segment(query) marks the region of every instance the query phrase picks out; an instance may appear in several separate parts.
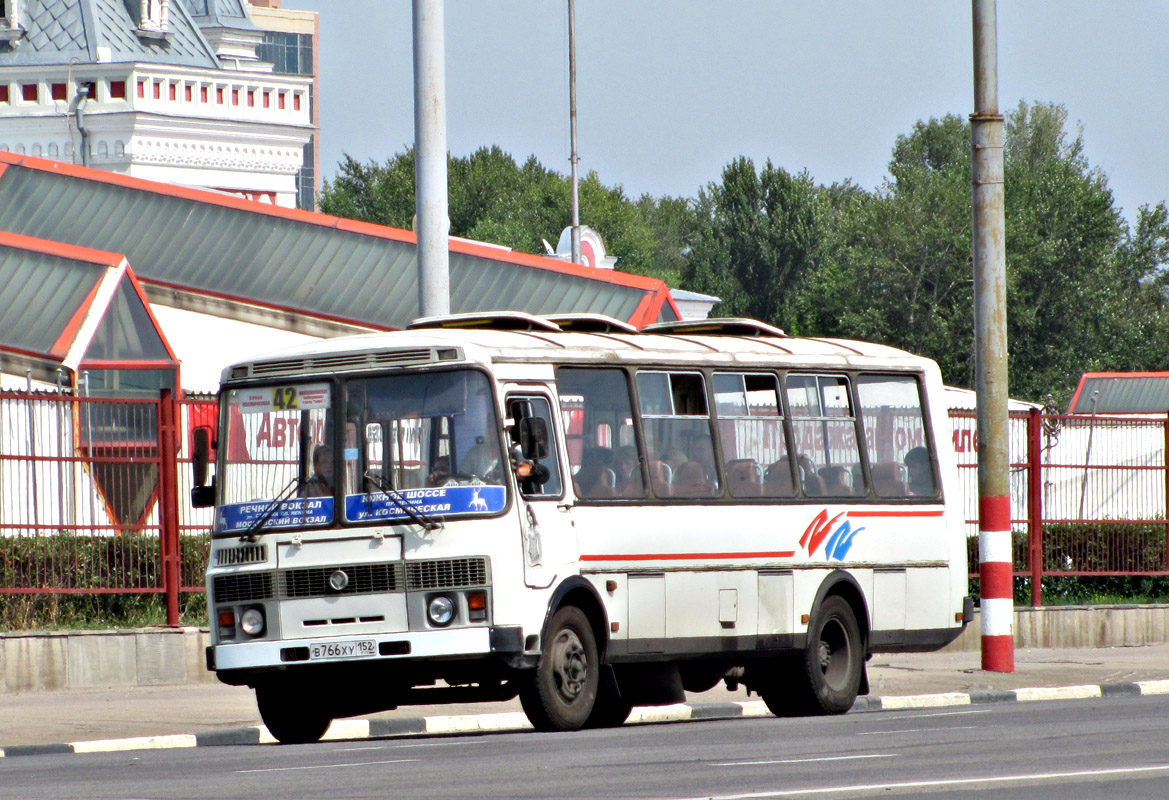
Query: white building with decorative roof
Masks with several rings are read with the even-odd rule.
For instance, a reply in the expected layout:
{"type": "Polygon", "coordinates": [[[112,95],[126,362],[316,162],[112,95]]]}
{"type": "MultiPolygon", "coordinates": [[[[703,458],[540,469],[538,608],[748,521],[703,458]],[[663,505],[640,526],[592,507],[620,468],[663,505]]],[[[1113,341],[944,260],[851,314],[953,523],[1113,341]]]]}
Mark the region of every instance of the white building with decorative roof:
{"type": "Polygon", "coordinates": [[[288,207],[312,202],[303,190],[303,175],[314,175],[313,75],[280,73],[256,54],[265,41],[265,31],[253,23],[246,0],[0,0],[0,150],[63,161],[161,182],[212,189],[288,207]]]}

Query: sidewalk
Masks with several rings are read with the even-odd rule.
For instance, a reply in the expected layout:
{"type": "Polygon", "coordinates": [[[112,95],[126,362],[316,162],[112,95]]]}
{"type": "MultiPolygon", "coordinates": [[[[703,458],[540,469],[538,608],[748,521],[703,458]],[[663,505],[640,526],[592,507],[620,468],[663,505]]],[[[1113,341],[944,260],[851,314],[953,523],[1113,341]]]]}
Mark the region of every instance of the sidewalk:
{"type": "MultiPolygon", "coordinates": [[[[261,726],[251,689],[219,684],[204,684],[0,695],[0,749],[12,750],[13,746],[34,746],[146,737],[205,734],[261,726]]],[[[1095,687],[1169,680],[1169,644],[1125,648],[1016,650],[1014,673],[992,673],[981,671],[979,652],[951,652],[912,654],[877,654],[869,664],[870,698],[882,698],[882,703],[861,700],[857,707],[891,707],[903,704],[884,698],[961,693],[990,697],[1019,688],[1095,687]]],[[[438,725],[424,725],[420,719],[438,716],[470,717],[460,730],[480,723],[483,727],[510,726],[522,716],[518,700],[502,703],[448,706],[412,706],[366,717],[373,723],[352,728],[365,731],[398,729],[434,730],[438,725]],[[488,719],[478,717],[508,712],[508,716],[488,719]]],[[[708,692],[687,697],[695,705],[757,702],[743,690],[732,693],[720,687],[708,692]]],[[[1137,686],[1114,688],[1138,694],[1137,686]]],[[[1105,691],[1070,693],[1081,696],[1105,691]]],[[[1155,690],[1169,692],[1169,683],[1155,690]]]]}

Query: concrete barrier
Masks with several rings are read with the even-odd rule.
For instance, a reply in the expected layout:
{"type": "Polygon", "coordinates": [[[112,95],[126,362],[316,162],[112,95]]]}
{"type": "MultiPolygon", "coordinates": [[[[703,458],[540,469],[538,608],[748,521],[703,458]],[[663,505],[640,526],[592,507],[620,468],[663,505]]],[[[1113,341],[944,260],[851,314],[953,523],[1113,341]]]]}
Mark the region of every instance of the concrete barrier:
{"type": "MultiPolygon", "coordinates": [[[[216,677],[205,669],[204,650],[209,643],[208,631],[197,628],[154,628],[110,631],[62,631],[0,634],[0,694],[109,687],[168,685],[215,682],[216,677]]],[[[1080,648],[1138,646],[1169,643],[1169,605],[1134,605],[1130,606],[1018,607],[1015,611],[1015,646],[1019,648],[1080,648]]],[[[980,648],[979,619],[976,611],[975,619],[947,650],[976,651],[980,648]]]]}
{"type": "Polygon", "coordinates": [[[59,631],[0,634],[0,694],[122,686],[172,685],[199,682],[214,682],[217,678],[205,669],[204,650],[209,643],[209,632],[196,628],[154,628],[110,631],[59,631]]]}
{"type": "MultiPolygon", "coordinates": [[[[1082,648],[1138,646],[1169,643],[1169,605],[1118,605],[1114,606],[1086,606],[1016,607],[1014,619],[1014,640],[1016,648],[1082,648]]],[[[948,650],[977,651],[980,647],[980,618],[977,610],[974,620],[948,650]]]]}

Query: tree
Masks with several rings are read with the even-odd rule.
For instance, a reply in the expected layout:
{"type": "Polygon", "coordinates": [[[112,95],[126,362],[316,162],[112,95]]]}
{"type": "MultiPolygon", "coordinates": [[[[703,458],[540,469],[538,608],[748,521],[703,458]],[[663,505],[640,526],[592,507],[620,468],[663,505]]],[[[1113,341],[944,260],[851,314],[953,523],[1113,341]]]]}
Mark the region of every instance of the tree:
{"type": "Polygon", "coordinates": [[[891,181],[871,195],[853,187],[837,188],[822,262],[804,282],[795,303],[799,330],[810,334],[851,337],[887,343],[938,359],[948,380],[968,384],[973,372],[971,347],[972,301],[970,232],[969,135],[964,119],[949,116],[916,124],[912,134],[898,138],[890,167],[891,181]]]}
{"type": "MultiPolygon", "coordinates": [[[[533,156],[521,165],[498,147],[483,147],[466,157],[449,157],[448,182],[450,235],[502,245],[524,252],[544,253],[544,240],[555,240],[570,221],[570,179],[545,167],[533,156]]],[[[415,186],[413,149],[408,149],[388,159],[384,165],[360,163],[345,155],[335,179],[326,183],[320,199],[321,210],[327,213],[408,229],[413,227],[415,186]]],[[[594,171],[583,177],[579,189],[582,223],[593,227],[605,239],[607,249],[618,257],[621,270],[651,275],[665,259],[657,254],[659,238],[654,235],[651,220],[625,196],[622,186],[606,187],[594,171]]]]}
{"type": "Polygon", "coordinates": [[[682,270],[684,287],[722,298],[715,312],[724,316],[744,316],[783,325],[788,301],[798,281],[815,266],[822,238],[819,191],[807,173],[793,175],[767,162],[759,173],[749,158],[738,158],[723,170],[721,184],[710,183],[699,195],[696,205],[698,217],[693,249],[682,270]]]}
{"type": "MultiPolygon", "coordinates": [[[[1081,133],[1066,132],[1066,110],[1054,104],[1020,104],[1007,118],[1005,180],[1007,304],[1011,394],[1040,401],[1049,393],[1066,401],[1083,371],[1163,365],[1166,354],[1164,293],[1155,288],[1168,252],[1166,219],[1155,210],[1143,210],[1135,235],[1130,233],[1113,205],[1105,176],[1086,161],[1081,133]]],[[[890,166],[890,180],[869,197],[859,197],[840,206],[828,234],[821,266],[803,282],[797,305],[802,326],[809,332],[851,336],[890,343],[937,359],[947,382],[970,386],[973,381],[973,340],[969,126],[957,115],[918,123],[911,134],[898,139],[890,166]]]]}

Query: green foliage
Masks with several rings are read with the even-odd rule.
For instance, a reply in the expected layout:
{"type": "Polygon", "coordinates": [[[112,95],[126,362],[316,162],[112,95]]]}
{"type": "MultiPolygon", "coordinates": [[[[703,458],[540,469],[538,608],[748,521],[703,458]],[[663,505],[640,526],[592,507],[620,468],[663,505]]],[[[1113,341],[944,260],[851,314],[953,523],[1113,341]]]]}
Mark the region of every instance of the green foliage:
{"type": "MultiPolygon", "coordinates": [[[[750,316],[779,325],[793,334],[855,338],[894,345],[938,360],[947,383],[970,387],[974,373],[970,125],[964,117],[950,115],[920,122],[894,143],[887,181],[871,193],[850,183],[818,186],[806,172],[792,173],[767,161],[760,169],[748,158],[735,159],[693,198],[627,198],[621,187],[606,187],[593,172],[580,185],[581,220],[599,231],[622,270],[659,277],[673,286],[720,296],[715,315],[750,316]]],[[[1088,162],[1082,131],[1069,131],[1067,110],[1054,103],[1021,103],[1007,115],[1005,130],[1005,199],[1011,396],[1042,402],[1048,394],[1064,404],[1084,371],[1156,370],[1169,363],[1169,214],[1165,203],[1140,208],[1131,228],[1117,211],[1104,174],[1088,162]]],[[[450,159],[451,234],[537,253],[569,223],[569,180],[531,158],[521,165],[495,146],[450,159]]],[[[408,149],[380,165],[345,159],[335,180],[327,184],[320,203],[328,213],[409,228],[414,214],[414,157],[408,149]]]]}
{"type": "MultiPolygon", "coordinates": [[[[1051,523],[1044,526],[1042,601],[1043,605],[1162,603],[1169,602],[1169,576],[1162,574],[1168,571],[1165,522],[1134,523],[1105,522],[1101,523],[1051,523]],[[1107,572],[1132,573],[1127,575],[1090,574],[1107,572]],[[1085,572],[1075,575],[1057,573],[1085,572]]],[[[1013,536],[1012,556],[1015,572],[1027,572],[1030,568],[1028,541],[1026,533],[1016,532],[1013,536]]],[[[1017,575],[1014,579],[1014,600],[1017,605],[1030,605],[1032,600],[1031,579],[1017,575]]],[[[967,542],[967,555],[972,573],[978,575],[978,538],[969,538],[967,542]]],[[[970,591],[976,599],[979,594],[979,578],[972,577],[970,591]]]]}
{"type": "MultiPolygon", "coordinates": [[[[166,624],[165,594],[133,591],[137,588],[154,589],[160,587],[159,537],[149,534],[93,535],[61,531],[53,535],[0,537],[0,630],[67,628],[135,627],[166,624]],[[50,594],[5,593],[1,589],[47,589],[62,592],[50,594]],[[98,593],[110,589],[128,589],[118,593],[98,593]]],[[[180,576],[184,586],[202,586],[210,544],[206,536],[183,536],[180,552],[180,576]]],[[[180,608],[183,624],[206,625],[206,600],[202,592],[181,595],[180,608]]]]}
{"type": "Polygon", "coordinates": [[[724,169],[721,184],[709,184],[697,200],[698,218],[692,253],[681,270],[684,287],[722,298],[716,310],[717,315],[749,317],[782,325],[787,305],[799,280],[816,268],[823,236],[820,192],[806,172],[795,176],[767,162],[758,173],[751,159],[738,158],[724,169]]]}
{"type": "MultiPolygon", "coordinates": [[[[506,246],[522,252],[544,254],[544,240],[554,241],[571,221],[571,185],[568,178],[541,165],[533,156],[521,165],[498,147],[483,147],[469,156],[448,158],[448,208],[451,235],[506,246]]],[[[670,275],[679,251],[678,236],[690,226],[684,218],[687,203],[666,203],[664,210],[632,202],[620,187],[606,187],[594,171],[582,177],[578,189],[581,223],[596,229],[623,271],[657,276],[670,275]],[[664,235],[656,234],[658,224],[663,226],[664,235]]],[[[323,212],[406,229],[413,229],[415,185],[415,163],[413,149],[407,149],[381,164],[362,164],[346,155],[333,182],[326,182],[319,201],[323,212]]]]}

